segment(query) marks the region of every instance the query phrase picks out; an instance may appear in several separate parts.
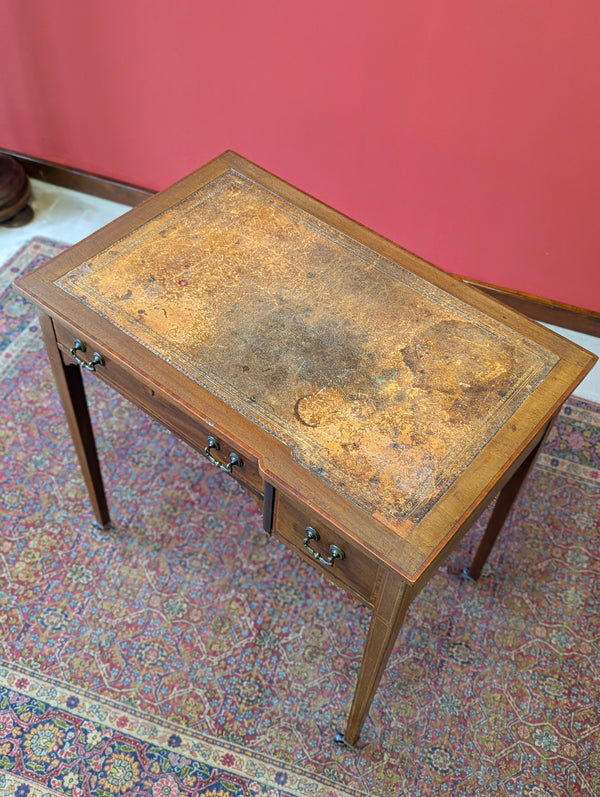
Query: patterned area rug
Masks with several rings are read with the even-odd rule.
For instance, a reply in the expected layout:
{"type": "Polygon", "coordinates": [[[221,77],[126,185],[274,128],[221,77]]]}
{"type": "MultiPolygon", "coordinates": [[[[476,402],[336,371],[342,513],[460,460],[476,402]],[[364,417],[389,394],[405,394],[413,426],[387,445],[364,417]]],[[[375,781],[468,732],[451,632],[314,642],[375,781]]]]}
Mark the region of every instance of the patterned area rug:
{"type": "Polygon", "coordinates": [[[412,605],[373,705],[358,751],[334,746],[333,733],[345,724],[370,613],[264,535],[254,503],[227,477],[92,376],[86,383],[115,529],[107,534],[96,530],[31,307],[10,287],[14,277],[64,248],[47,239],[34,239],[0,269],[0,460],[0,795],[188,796],[320,796],[421,797],[435,795],[534,797],[592,796],[600,794],[600,405],[570,398],[477,585],[457,576],[475,547],[482,525],[476,526],[412,605]]]}

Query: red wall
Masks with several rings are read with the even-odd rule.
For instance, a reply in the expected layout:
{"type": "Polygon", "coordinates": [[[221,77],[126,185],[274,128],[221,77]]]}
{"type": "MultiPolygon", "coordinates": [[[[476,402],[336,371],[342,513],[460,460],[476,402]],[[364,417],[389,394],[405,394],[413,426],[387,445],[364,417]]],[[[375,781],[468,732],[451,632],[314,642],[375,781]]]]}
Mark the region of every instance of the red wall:
{"type": "Polygon", "coordinates": [[[600,240],[597,217],[600,207],[600,8],[597,0],[485,0],[370,0],[170,0],[0,0],[0,146],[156,189],[163,187],[230,147],[442,267],[481,280],[600,311],[600,240]]]}

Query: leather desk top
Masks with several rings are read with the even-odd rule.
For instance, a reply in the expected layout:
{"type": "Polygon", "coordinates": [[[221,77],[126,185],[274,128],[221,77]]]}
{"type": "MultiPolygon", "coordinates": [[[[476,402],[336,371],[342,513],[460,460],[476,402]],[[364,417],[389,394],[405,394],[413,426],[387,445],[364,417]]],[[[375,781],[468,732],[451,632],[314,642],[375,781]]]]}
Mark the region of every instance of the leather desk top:
{"type": "Polygon", "coordinates": [[[273,195],[233,169],[60,279],[57,283],[290,447],[295,458],[369,512],[376,508],[390,518],[420,516],[548,373],[558,359],[556,355],[273,195]]]}

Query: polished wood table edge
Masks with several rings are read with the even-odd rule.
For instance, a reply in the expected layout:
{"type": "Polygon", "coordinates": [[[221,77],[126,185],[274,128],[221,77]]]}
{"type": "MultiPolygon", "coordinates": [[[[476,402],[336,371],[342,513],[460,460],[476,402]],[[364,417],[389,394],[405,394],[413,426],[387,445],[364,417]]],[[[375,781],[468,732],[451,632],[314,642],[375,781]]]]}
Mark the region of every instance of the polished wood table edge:
{"type": "Polygon", "coordinates": [[[547,423],[531,440],[521,453],[509,462],[497,481],[480,501],[475,500],[463,507],[448,522],[447,531],[439,541],[435,548],[429,549],[429,558],[424,563],[413,582],[420,590],[435,573],[449,554],[460,542],[464,536],[478,519],[493,503],[510,483],[524,463],[533,454],[537,454],[542,444],[553,425],[556,416],[551,416],[547,423]]]}
{"type": "MultiPolygon", "coordinates": [[[[423,557],[433,550],[437,556],[444,546],[446,541],[471,515],[471,508],[484,502],[484,508],[490,503],[522,461],[526,458],[539,440],[549,431],[557,413],[572,391],[572,386],[558,394],[553,389],[551,375],[513,414],[510,426],[499,431],[489,442],[488,446],[476,456],[455,483],[457,488],[426,516],[418,526],[420,539],[423,543],[423,557]],[[539,399],[539,394],[547,394],[544,401],[544,412],[535,423],[528,420],[531,403],[539,399]],[[478,475],[478,482],[470,482],[467,473],[470,469],[478,475]],[[476,483],[489,485],[487,492],[473,489],[476,483]],[[440,539],[439,528],[448,528],[449,532],[440,539]],[[465,481],[470,489],[466,491],[460,487],[465,481]],[[497,452],[498,460],[492,460],[489,455],[497,452]]],[[[574,370],[572,365],[563,362],[561,366],[570,371],[574,370]]],[[[591,354],[587,364],[588,369],[593,366],[594,358],[591,354]]],[[[412,574],[413,578],[419,578],[416,569],[412,574]]],[[[576,378],[573,387],[581,380],[576,378]]]]}

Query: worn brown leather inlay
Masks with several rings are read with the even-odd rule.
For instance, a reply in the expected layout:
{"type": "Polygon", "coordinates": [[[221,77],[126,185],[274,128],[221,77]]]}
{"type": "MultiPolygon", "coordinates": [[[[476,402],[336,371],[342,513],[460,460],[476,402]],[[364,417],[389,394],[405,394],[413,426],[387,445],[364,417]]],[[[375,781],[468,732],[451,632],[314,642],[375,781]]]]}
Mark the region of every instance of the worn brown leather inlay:
{"type": "Polygon", "coordinates": [[[377,511],[393,522],[407,517],[418,520],[551,369],[557,356],[231,170],[56,282],[62,287],[289,446],[297,460],[368,511],[377,511]]]}

